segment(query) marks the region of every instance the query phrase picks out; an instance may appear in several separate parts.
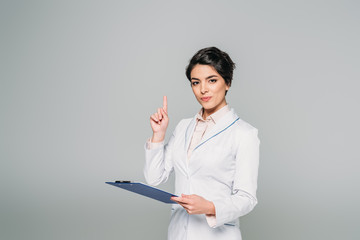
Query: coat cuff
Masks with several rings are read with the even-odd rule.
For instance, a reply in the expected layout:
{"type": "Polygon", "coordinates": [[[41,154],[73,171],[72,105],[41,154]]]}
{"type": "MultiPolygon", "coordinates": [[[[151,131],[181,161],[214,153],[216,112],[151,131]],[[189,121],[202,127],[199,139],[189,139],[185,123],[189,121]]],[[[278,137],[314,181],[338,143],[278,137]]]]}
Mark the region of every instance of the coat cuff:
{"type": "Polygon", "coordinates": [[[149,138],[146,143],[146,149],[149,149],[147,150],[158,148],[164,146],[164,141],[160,142],[151,142],[151,138],[149,138]]]}
{"type": "Polygon", "coordinates": [[[215,228],[216,224],[216,216],[214,215],[205,215],[206,219],[206,220],[208,224],[211,228],[215,228]]]}

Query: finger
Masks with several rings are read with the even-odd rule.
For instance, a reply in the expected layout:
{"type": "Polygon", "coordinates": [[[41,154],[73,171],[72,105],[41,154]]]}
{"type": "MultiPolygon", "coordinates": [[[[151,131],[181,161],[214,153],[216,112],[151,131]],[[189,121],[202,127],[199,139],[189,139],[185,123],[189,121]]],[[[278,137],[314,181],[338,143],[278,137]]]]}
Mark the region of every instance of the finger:
{"type": "Polygon", "coordinates": [[[155,118],[158,123],[159,123],[160,120],[158,114],[157,113],[153,114],[155,115],[155,118]]]}
{"type": "Polygon", "coordinates": [[[179,202],[177,203],[181,206],[187,211],[189,210],[189,205],[179,202]]]}
{"type": "Polygon", "coordinates": [[[191,200],[184,198],[179,199],[181,200],[177,200],[183,204],[186,204],[187,205],[191,203],[191,200]]]}
{"type": "Polygon", "coordinates": [[[191,198],[191,195],[182,194],[182,197],[185,198],[191,198]]]}
{"type": "Polygon", "coordinates": [[[174,197],[171,199],[175,201],[184,207],[185,204],[187,207],[188,204],[188,200],[181,197],[174,197]]]}
{"type": "Polygon", "coordinates": [[[166,113],[167,113],[167,96],[163,96],[163,108],[166,113]]]}
{"type": "Polygon", "coordinates": [[[159,107],[157,111],[159,118],[159,120],[162,120],[162,114],[160,109],[159,107]]]}
{"type": "Polygon", "coordinates": [[[163,118],[167,120],[168,118],[168,116],[166,112],[165,111],[165,110],[161,109],[163,108],[160,108],[163,118]]]}
{"type": "Polygon", "coordinates": [[[153,115],[151,115],[150,118],[150,120],[156,122],[156,121],[153,115]]]}
{"type": "Polygon", "coordinates": [[[150,118],[157,123],[159,122],[158,117],[157,119],[156,114],[153,114],[153,116],[152,114],[150,118]]]}
{"type": "Polygon", "coordinates": [[[170,199],[180,205],[184,208],[185,208],[184,203],[181,202],[173,199],[170,199]]]}
{"type": "Polygon", "coordinates": [[[160,118],[158,113],[155,113],[155,114],[156,117],[159,123],[160,119],[160,118]]]}
{"type": "Polygon", "coordinates": [[[177,197],[173,196],[172,198],[171,196],[171,200],[178,202],[182,202],[182,198],[181,197],[177,197]]]}
{"type": "Polygon", "coordinates": [[[179,199],[179,197],[174,196],[173,195],[170,199],[174,201],[178,201],[179,199]]]}

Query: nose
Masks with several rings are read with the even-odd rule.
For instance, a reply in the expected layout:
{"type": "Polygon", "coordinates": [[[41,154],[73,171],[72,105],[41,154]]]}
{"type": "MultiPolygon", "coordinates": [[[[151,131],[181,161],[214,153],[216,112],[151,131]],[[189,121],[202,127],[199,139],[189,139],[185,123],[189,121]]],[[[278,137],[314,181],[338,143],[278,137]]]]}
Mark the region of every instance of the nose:
{"type": "Polygon", "coordinates": [[[202,82],[201,85],[201,89],[200,90],[202,94],[204,94],[208,92],[208,88],[206,82],[202,82]]]}

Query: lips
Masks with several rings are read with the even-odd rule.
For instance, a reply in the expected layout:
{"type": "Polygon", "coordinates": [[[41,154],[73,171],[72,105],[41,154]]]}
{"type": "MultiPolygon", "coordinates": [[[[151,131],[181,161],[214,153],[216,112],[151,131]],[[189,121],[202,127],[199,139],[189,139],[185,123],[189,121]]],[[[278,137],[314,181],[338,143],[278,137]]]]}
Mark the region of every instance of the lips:
{"type": "Polygon", "coordinates": [[[209,101],[211,98],[212,97],[202,97],[201,100],[205,102],[209,101]]]}

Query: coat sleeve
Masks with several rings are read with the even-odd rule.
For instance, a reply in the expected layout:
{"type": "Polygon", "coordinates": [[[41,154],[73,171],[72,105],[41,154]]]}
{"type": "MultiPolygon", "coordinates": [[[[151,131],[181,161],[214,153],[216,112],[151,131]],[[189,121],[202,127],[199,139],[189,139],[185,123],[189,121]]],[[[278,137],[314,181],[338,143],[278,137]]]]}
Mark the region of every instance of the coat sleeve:
{"type": "Polygon", "coordinates": [[[247,132],[240,142],[236,156],[236,168],[235,177],[233,183],[232,195],[229,198],[213,200],[216,212],[215,219],[211,219],[211,217],[207,217],[208,224],[212,227],[215,228],[224,224],[225,223],[230,222],[250,212],[254,208],[257,203],[256,193],[259,161],[259,148],[260,142],[258,138],[258,132],[255,127],[247,132]]]}
{"type": "Polygon", "coordinates": [[[178,125],[169,140],[167,144],[157,144],[153,147],[147,147],[147,142],[145,145],[145,157],[144,174],[146,182],[150,185],[155,186],[167,181],[170,174],[173,170],[173,162],[172,155],[176,132],[179,125],[178,125]]]}

